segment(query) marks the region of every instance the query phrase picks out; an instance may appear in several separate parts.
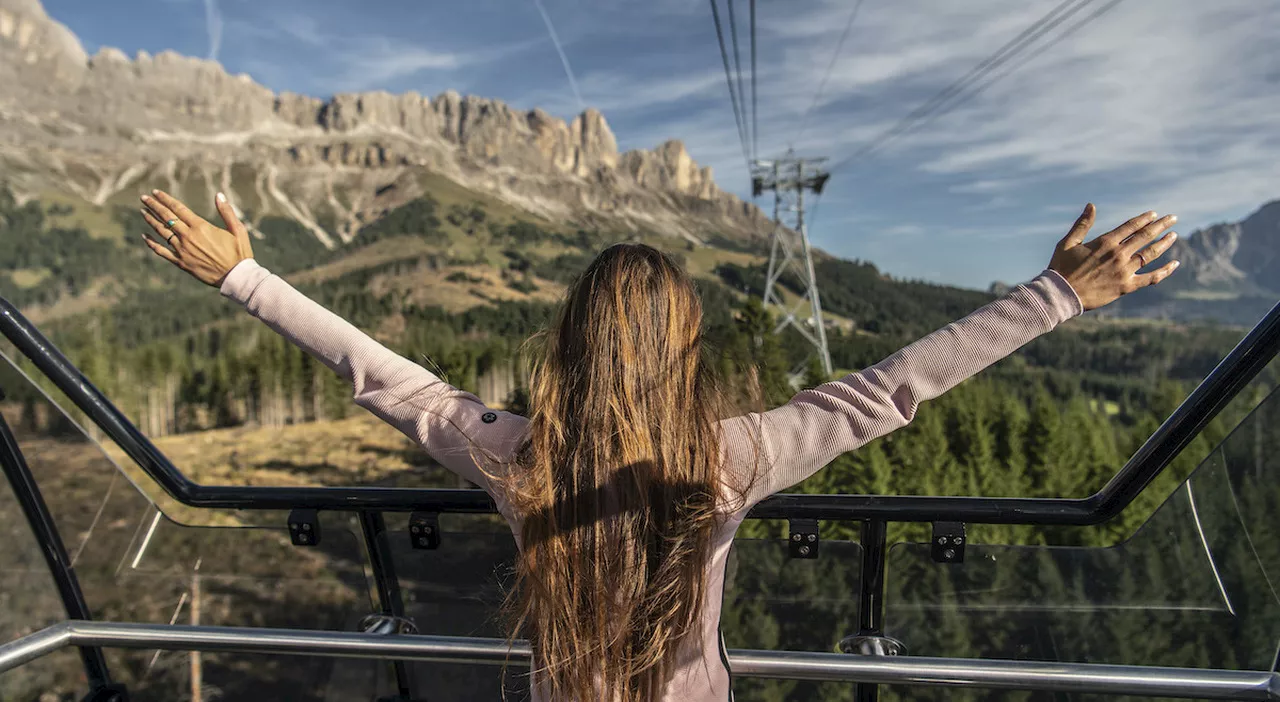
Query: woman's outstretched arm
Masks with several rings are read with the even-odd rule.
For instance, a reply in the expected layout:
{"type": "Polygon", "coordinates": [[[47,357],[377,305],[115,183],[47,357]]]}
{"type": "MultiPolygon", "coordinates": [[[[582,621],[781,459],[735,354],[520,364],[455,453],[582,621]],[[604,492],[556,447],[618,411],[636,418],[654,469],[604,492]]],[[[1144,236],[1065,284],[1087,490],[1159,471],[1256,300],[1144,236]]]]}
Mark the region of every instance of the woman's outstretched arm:
{"type": "Polygon", "coordinates": [[[221,229],[200,218],[170,195],[157,191],[153,197],[144,197],[144,216],[160,236],[168,239],[168,247],[147,238],[147,245],[159,255],[208,284],[218,286],[223,295],[243,306],[246,310],[351,383],[355,402],[403,432],[449,469],[495,494],[489,480],[480,472],[471,454],[488,451],[505,460],[516,445],[527,421],[517,415],[489,410],[476,396],[453,387],[429,371],[391,351],[343,319],[301,293],[253,260],[247,232],[221,194],[216,204],[229,230],[221,229]]]}
{"type": "Polygon", "coordinates": [[[1135,275],[1136,271],[1165,252],[1177,235],[1168,236],[1144,251],[1139,251],[1173,223],[1173,216],[1157,220],[1154,212],[1142,215],[1085,245],[1081,243],[1094,218],[1091,205],[1057,248],[1049,267],[1030,281],[1016,286],[1005,295],[957,321],[918,340],[871,367],[798,394],[781,408],[724,422],[727,478],[747,490],[744,508],[804,480],[838,456],[909,424],[922,402],[933,399],[1084,310],[1102,306],[1139,287],[1159,282],[1176,268],[1176,261],[1149,274],[1135,275]]]}

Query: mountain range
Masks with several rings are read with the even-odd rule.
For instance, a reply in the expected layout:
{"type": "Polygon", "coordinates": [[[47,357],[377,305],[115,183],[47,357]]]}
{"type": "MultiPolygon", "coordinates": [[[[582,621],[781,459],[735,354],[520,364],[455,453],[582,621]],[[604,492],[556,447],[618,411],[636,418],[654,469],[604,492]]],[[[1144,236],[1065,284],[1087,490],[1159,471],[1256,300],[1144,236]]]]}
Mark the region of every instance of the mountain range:
{"type": "Polygon", "coordinates": [[[694,162],[680,141],[671,140],[654,149],[619,152],[614,135],[600,112],[588,109],[567,123],[540,110],[520,111],[496,100],[445,92],[433,98],[377,92],[338,95],[325,99],[271,91],[245,75],[230,75],[217,63],[168,52],[130,56],[110,47],[88,56],[72,31],[48,16],[38,0],[0,0],[0,133],[0,167],[19,200],[51,191],[67,191],[97,206],[156,184],[204,200],[220,188],[257,218],[276,214],[298,221],[329,248],[350,240],[360,227],[426,190],[416,176],[427,170],[549,220],[608,223],[611,228],[651,231],[696,241],[709,232],[760,237],[771,227],[761,210],[718,188],[710,170],[694,162]]]}

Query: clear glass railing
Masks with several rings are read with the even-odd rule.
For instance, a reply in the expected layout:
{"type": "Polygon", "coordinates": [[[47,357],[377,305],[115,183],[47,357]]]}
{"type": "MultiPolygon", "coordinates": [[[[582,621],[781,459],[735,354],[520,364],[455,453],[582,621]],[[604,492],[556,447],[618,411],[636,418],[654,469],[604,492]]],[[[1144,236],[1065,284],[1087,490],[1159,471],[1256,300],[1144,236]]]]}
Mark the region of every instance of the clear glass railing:
{"type": "MultiPolygon", "coordinates": [[[[832,652],[840,639],[857,631],[861,550],[857,542],[823,541],[820,559],[791,560],[785,540],[736,540],[726,571],[721,624],[727,647],[832,652]]],[[[504,583],[509,583],[517,548],[508,529],[495,518],[443,514],[441,545],[435,550],[412,549],[408,536],[406,515],[387,515],[388,535],[407,616],[415,621],[420,633],[459,636],[505,637],[500,614],[504,583]]],[[[411,666],[417,689],[440,699],[500,699],[500,675],[491,668],[445,664],[416,663],[411,666]]],[[[822,688],[818,684],[790,681],[742,680],[735,682],[736,693],[742,700],[766,691],[789,692],[798,685],[822,688]]],[[[507,692],[519,698],[527,689],[525,670],[513,666],[507,674],[507,692]]]]}
{"type": "MultiPolygon", "coordinates": [[[[5,546],[0,549],[0,641],[9,642],[64,620],[67,615],[41,549],[8,483],[0,479],[0,538],[5,546]]],[[[60,697],[85,690],[85,669],[76,650],[63,650],[30,663],[0,676],[0,700],[20,700],[35,699],[45,692],[60,697]]]]}
{"type": "MultiPolygon", "coordinates": [[[[258,524],[273,516],[275,527],[244,526],[236,513],[207,513],[204,526],[186,526],[170,518],[147,497],[156,486],[135,486],[141,472],[123,470],[50,401],[19,390],[25,379],[7,364],[0,364],[0,385],[9,397],[24,397],[24,402],[2,408],[59,530],[93,616],[105,621],[321,629],[355,631],[359,620],[373,610],[364,545],[351,515],[326,514],[322,544],[314,548],[296,548],[289,542],[284,514],[256,515],[258,524]]],[[[105,651],[113,679],[128,686],[132,699],[179,699],[189,695],[196,677],[207,699],[347,700],[359,698],[387,685],[388,665],[380,661],[210,653],[199,654],[113,649],[105,651]]],[[[5,641],[67,618],[26,521],[5,484],[0,493],[0,531],[15,548],[0,549],[0,636],[5,641]]],[[[69,689],[83,689],[83,670],[74,652],[64,651],[0,678],[0,699],[34,699],[70,680],[69,689]]]]}
{"type": "MultiPolygon", "coordinates": [[[[833,652],[841,639],[858,632],[862,547],[856,542],[823,540],[818,559],[791,559],[785,540],[736,540],[726,570],[726,583],[721,624],[727,648],[833,652]]],[[[845,683],[735,678],[734,687],[736,700],[831,700],[850,699],[854,686],[845,683]]]]}
{"type": "MultiPolygon", "coordinates": [[[[515,541],[505,525],[498,516],[441,515],[442,532],[439,548],[431,550],[413,549],[409,541],[408,514],[387,514],[388,543],[395,565],[406,616],[414,621],[421,634],[505,638],[506,630],[499,617],[503,583],[509,582],[516,553],[515,541]]],[[[491,667],[419,662],[408,665],[414,690],[425,699],[502,699],[503,674],[491,667]]],[[[528,693],[527,668],[513,663],[506,672],[506,689],[512,699],[521,699],[528,693]]]]}
{"type": "Polygon", "coordinates": [[[1272,394],[1215,450],[1140,530],[1122,544],[1108,548],[1067,548],[970,545],[963,565],[933,563],[928,544],[895,544],[889,555],[886,606],[886,633],[905,642],[911,655],[1039,660],[1205,668],[1270,670],[1276,665],[1280,642],[1280,519],[1280,394],[1272,394]]]}

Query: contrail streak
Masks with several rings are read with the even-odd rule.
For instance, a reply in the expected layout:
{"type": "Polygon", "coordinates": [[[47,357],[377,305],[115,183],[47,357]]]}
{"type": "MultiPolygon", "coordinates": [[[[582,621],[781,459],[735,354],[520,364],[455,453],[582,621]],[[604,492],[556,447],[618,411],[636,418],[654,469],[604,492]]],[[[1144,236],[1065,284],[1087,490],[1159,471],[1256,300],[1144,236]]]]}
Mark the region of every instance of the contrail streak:
{"type": "Polygon", "coordinates": [[[565,70],[567,76],[573,92],[582,110],[586,111],[586,106],[581,96],[572,70],[566,54],[552,24],[551,20],[542,3],[541,0],[533,0],[542,17],[565,70]]]}
{"type": "Polygon", "coordinates": [[[204,0],[207,30],[209,42],[209,50],[208,59],[214,61],[218,60],[222,36],[223,22],[215,0],[204,0]]]}

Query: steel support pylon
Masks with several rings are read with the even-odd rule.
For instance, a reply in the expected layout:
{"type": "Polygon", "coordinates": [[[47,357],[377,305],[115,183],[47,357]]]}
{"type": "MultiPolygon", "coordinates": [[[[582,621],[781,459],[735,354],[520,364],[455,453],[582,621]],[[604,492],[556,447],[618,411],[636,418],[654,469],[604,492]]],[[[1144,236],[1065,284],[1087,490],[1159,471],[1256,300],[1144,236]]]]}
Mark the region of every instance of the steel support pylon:
{"type": "Polygon", "coordinates": [[[827,341],[820,297],[805,220],[805,190],[820,194],[830,174],[820,168],[825,158],[808,159],[796,157],[790,151],[785,157],[774,160],[756,160],[753,167],[753,195],[758,196],[766,190],[774,192],[774,226],[771,236],[770,256],[763,297],[763,308],[779,316],[775,334],[790,325],[815,347],[826,376],[830,377],[833,372],[827,341]],[[788,305],[778,290],[780,281],[789,274],[794,277],[793,284],[800,286],[800,297],[788,305]]]}

